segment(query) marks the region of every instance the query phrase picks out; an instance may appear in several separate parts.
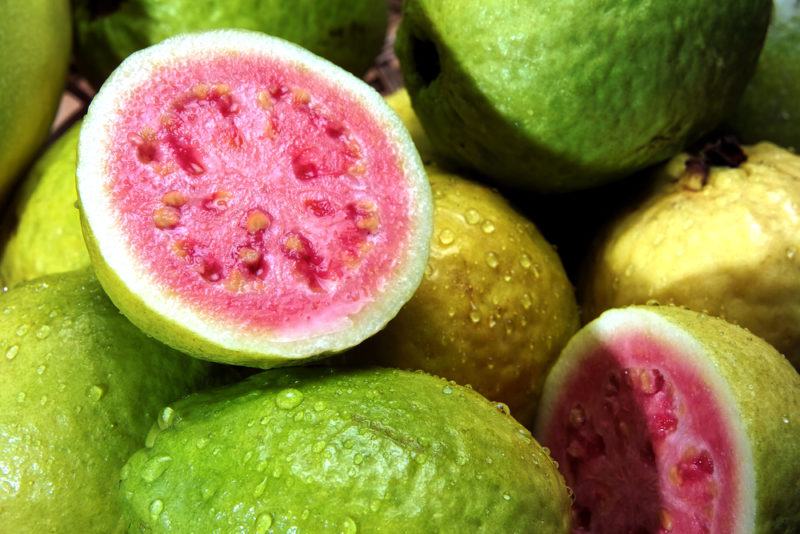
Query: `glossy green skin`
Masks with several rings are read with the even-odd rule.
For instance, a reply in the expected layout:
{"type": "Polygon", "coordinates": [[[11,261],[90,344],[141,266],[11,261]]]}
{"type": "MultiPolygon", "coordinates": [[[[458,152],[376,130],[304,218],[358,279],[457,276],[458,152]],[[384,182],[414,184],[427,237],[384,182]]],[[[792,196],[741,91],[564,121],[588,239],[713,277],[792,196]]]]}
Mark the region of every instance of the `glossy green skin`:
{"type": "Polygon", "coordinates": [[[46,138],[65,84],[71,47],[70,0],[7,0],[2,3],[2,15],[0,19],[0,104],[0,205],[13,182],[29,162],[46,138]]]}
{"type": "Polygon", "coordinates": [[[162,406],[206,384],[213,366],[182,355],[143,335],[115,309],[89,271],[44,277],[0,295],[0,486],[0,530],[7,532],[107,533],[120,530],[120,511],[116,493],[119,468],[141,444],[162,406]]]}
{"type": "Polygon", "coordinates": [[[70,271],[89,266],[90,261],[82,236],[79,213],[76,207],[77,198],[76,183],[77,147],[80,123],[76,123],[59,138],[36,163],[29,173],[9,214],[13,221],[6,221],[13,229],[0,254],[0,282],[10,287],[44,275],[70,271]]]}
{"type": "Polygon", "coordinates": [[[387,8],[384,0],[229,0],[222,2],[215,0],[122,0],[114,11],[105,14],[95,8],[94,15],[89,0],[76,0],[75,5],[75,18],[79,67],[98,87],[121,61],[133,52],[159,42],[175,34],[223,28],[239,28],[259,31],[294,42],[360,76],[366,72],[383,45],[387,23],[387,8]]]}
{"type": "Polygon", "coordinates": [[[715,126],[732,109],[753,72],[769,20],[771,0],[731,0],[723,4],[701,0],[643,2],[639,0],[485,0],[477,3],[454,0],[407,0],[396,46],[411,100],[436,153],[456,164],[473,169],[504,184],[546,191],[563,191],[584,188],[618,178],[677,153],[685,144],[715,126]],[[440,68],[436,69],[434,48],[438,53],[440,68]]]}
{"type": "Polygon", "coordinates": [[[570,498],[552,460],[523,427],[475,392],[426,374],[380,368],[343,370],[319,368],[266,371],[232,387],[193,396],[172,405],[175,415],[172,425],[156,436],[152,447],[139,450],[123,468],[121,489],[129,532],[268,532],[337,532],[507,532],[568,533],[570,498]]]}
{"type": "Polygon", "coordinates": [[[758,65],[755,75],[748,86],[736,112],[730,121],[744,143],[768,141],[800,152],[800,0],[776,0],[776,7],[771,26],[758,65]]]}

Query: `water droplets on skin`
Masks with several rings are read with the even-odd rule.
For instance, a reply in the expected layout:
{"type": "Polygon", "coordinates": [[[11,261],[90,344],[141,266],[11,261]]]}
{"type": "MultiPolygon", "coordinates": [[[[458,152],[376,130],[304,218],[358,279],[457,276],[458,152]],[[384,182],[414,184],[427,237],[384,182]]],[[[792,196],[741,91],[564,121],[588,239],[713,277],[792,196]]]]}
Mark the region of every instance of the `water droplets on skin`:
{"type": "Polygon", "coordinates": [[[207,438],[203,437],[198,439],[195,443],[195,444],[198,449],[202,449],[206,447],[208,444],[210,440],[207,438]]]}
{"type": "Polygon", "coordinates": [[[449,245],[453,243],[455,239],[455,235],[452,231],[448,229],[443,229],[439,234],[438,238],[440,243],[445,246],[449,245]]]}
{"type": "Polygon", "coordinates": [[[532,263],[530,256],[526,253],[523,253],[520,257],[519,262],[521,267],[525,269],[529,269],[531,267],[532,263]]]}
{"type": "Polygon", "coordinates": [[[256,534],[266,534],[271,527],[273,520],[271,514],[267,513],[262,513],[257,517],[255,525],[255,530],[256,534]]]}
{"type": "Polygon", "coordinates": [[[152,501],[149,507],[150,517],[153,521],[157,520],[160,516],[163,511],[164,507],[164,503],[161,499],[157,499],[152,501]]]}
{"type": "Polygon", "coordinates": [[[485,220],[487,221],[484,221],[481,227],[482,231],[487,234],[491,234],[495,231],[495,227],[494,223],[490,220],[485,220]]]}
{"type": "Polygon", "coordinates": [[[787,259],[792,260],[794,260],[797,250],[793,247],[791,247],[786,249],[786,255],[787,259]]]}
{"type": "Polygon", "coordinates": [[[510,501],[511,499],[511,495],[504,493],[503,495],[503,499],[507,501],[510,501]]]}
{"type": "Polygon", "coordinates": [[[36,338],[41,340],[46,339],[49,335],[51,330],[49,326],[47,325],[42,325],[37,329],[35,334],[36,338]]]}
{"type": "Polygon", "coordinates": [[[160,412],[158,420],[158,425],[161,430],[164,430],[170,427],[174,421],[175,415],[175,411],[171,407],[167,406],[160,412]]]}
{"type": "Polygon", "coordinates": [[[37,367],[36,371],[38,375],[43,375],[46,370],[46,366],[45,365],[41,365],[37,367]]]}
{"type": "Polygon", "coordinates": [[[151,483],[160,478],[169,467],[173,460],[170,456],[164,455],[160,455],[149,459],[142,468],[141,478],[147,482],[151,483]]]}
{"type": "Polygon", "coordinates": [[[10,361],[14,359],[17,355],[19,351],[19,346],[17,345],[12,345],[7,348],[5,355],[6,359],[10,361]]]}
{"type": "Polygon", "coordinates": [[[446,395],[450,395],[453,393],[453,389],[451,386],[447,385],[445,385],[442,389],[442,393],[446,395]]]}
{"type": "Polygon", "coordinates": [[[499,266],[499,261],[497,255],[493,252],[488,252],[485,257],[486,263],[490,268],[495,269],[499,266]]]}
{"type": "Polygon", "coordinates": [[[342,524],[341,531],[340,529],[341,534],[356,534],[358,529],[356,524],[354,520],[350,517],[346,517],[342,524]]]}
{"type": "Polygon", "coordinates": [[[356,453],[353,458],[353,462],[357,465],[360,465],[363,461],[364,458],[362,454],[358,453],[356,453]]]}
{"type": "Polygon", "coordinates": [[[289,410],[299,406],[303,401],[303,394],[299,390],[292,388],[287,388],[278,393],[275,400],[276,404],[280,409],[289,410]]]}
{"type": "Polygon", "coordinates": [[[480,321],[481,317],[478,311],[474,310],[469,313],[469,317],[471,322],[476,324],[480,321]]]}
{"type": "Polygon", "coordinates": [[[257,498],[261,497],[264,493],[268,483],[268,479],[267,478],[263,478],[259,484],[258,484],[254,490],[253,494],[255,498],[257,498]]]}
{"type": "Polygon", "coordinates": [[[93,385],[88,387],[86,393],[89,398],[94,401],[100,401],[105,394],[106,390],[104,386],[98,385],[93,385]]]}
{"type": "Polygon", "coordinates": [[[465,219],[468,224],[473,225],[478,224],[482,218],[479,212],[476,209],[472,208],[466,211],[465,215],[465,219]]]}
{"type": "Polygon", "coordinates": [[[22,337],[23,337],[28,333],[29,329],[29,325],[25,324],[22,324],[17,327],[16,332],[17,336],[22,337]]]}

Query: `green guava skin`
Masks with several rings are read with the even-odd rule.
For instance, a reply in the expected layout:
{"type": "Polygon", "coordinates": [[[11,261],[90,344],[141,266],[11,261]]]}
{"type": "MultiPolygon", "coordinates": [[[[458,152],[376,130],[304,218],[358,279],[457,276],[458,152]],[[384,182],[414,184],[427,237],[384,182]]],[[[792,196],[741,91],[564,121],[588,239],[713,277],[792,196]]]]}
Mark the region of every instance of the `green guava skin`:
{"type": "Polygon", "coordinates": [[[60,99],[66,79],[72,40],[69,0],[10,0],[3,3],[0,19],[0,104],[0,207],[11,185],[29,162],[46,138],[60,99]]]}
{"type": "Polygon", "coordinates": [[[210,382],[214,366],[186,357],[145,336],[117,311],[88,270],[45,277],[16,287],[0,297],[0,514],[3,532],[72,532],[104,534],[121,531],[121,512],[116,495],[119,469],[144,440],[161,407],[210,382]]]}
{"type": "Polygon", "coordinates": [[[800,151],[800,0],[776,0],[772,23],[754,76],[747,88],[741,101],[730,122],[743,142],[748,143],[768,141],[800,151]]]}
{"type": "MultiPolygon", "coordinates": [[[[695,358],[698,370],[709,388],[738,419],[728,422],[738,431],[744,434],[749,445],[751,456],[739,460],[751,466],[755,474],[754,486],[745,488],[747,495],[755,498],[755,513],[753,525],[743,525],[743,531],[759,534],[778,533],[792,533],[800,531],[800,501],[797,497],[800,478],[800,376],[787,359],[766,342],[745,329],[718,318],[675,306],[632,306],[605,313],[637,312],[658,315],[666,328],[679,328],[680,334],[670,333],[677,343],[683,343],[682,338],[688,338],[695,350],[686,356],[695,358]]],[[[562,357],[556,362],[547,380],[535,432],[538,437],[542,435],[564,379],[580,363],[580,359],[562,357]]],[[[592,322],[574,337],[570,343],[591,344],[592,322]]],[[[563,354],[571,353],[569,344],[563,354]]],[[[601,337],[595,343],[607,341],[601,337]]]]}
{"type": "Polygon", "coordinates": [[[343,370],[307,367],[263,372],[237,385],[195,395],[171,405],[174,413],[173,423],[154,437],[151,447],[137,451],[121,471],[121,493],[129,532],[350,532],[511,532],[568,533],[570,499],[562,478],[548,455],[515,420],[472,390],[423,373],[377,368],[343,370]]]}
{"type": "Polygon", "coordinates": [[[565,191],[585,188],[622,177],[679,152],[684,145],[711,129],[731,112],[753,72],[769,21],[771,0],[731,0],[723,5],[703,0],[644,2],[637,0],[600,0],[591,2],[536,0],[489,0],[467,3],[456,0],[407,0],[395,46],[412,103],[436,153],[448,164],[473,169],[503,184],[541,191],[565,191]]]}
{"type": "Polygon", "coordinates": [[[11,233],[0,254],[0,283],[10,287],[45,275],[71,271],[90,266],[90,260],[82,236],[79,212],[76,206],[77,198],[76,183],[77,146],[81,122],[78,122],[68,129],[42,156],[35,164],[27,176],[7,216],[14,219],[4,221],[11,226],[11,233]]]}
{"type": "Polygon", "coordinates": [[[98,9],[88,0],[76,0],[74,14],[77,38],[76,53],[80,69],[98,88],[120,62],[132,53],[180,33],[226,28],[248,29],[262,32],[294,42],[360,76],[365,73],[380,50],[384,41],[388,18],[386,2],[379,0],[227,0],[223,2],[215,0],[123,0],[111,13],[98,9]]]}

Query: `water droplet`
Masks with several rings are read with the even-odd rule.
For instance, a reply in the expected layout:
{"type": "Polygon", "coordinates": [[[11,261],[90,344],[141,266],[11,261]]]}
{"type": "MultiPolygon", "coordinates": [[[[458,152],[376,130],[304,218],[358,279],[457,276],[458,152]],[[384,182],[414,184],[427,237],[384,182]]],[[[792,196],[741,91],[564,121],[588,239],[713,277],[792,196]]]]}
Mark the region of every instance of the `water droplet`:
{"type": "Polygon", "coordinates": [[[12,345],[6,350],[5,355],[5,357],[9,360],[13,360],[17,355],[19,351],[19,346],[17,345],[12,345]]]}
{"type": "Polygon", "coordinates": [[[257,517],[255,526],[255,530],[256,534],[266,534],[271,527],[273,521],[272,516],[268,513],[262,513],[257,517]]]}
{"type": "Polygon", "coordinates": [[[370,503],[370,510],[373,512],[377,512],[380,508],[380,500],[376,499],[373,499],[370,503]]]}
{"type": "Polygon", "coordinates": [[[287,410],[293,409],[302,403],[303,399],[303,394],[299,390],[292,388],[288,388],[279,392],[276,397],[276,404],[279,408],[287,410]]]}
{"type": "Polygon", "coordinates": [[[99,401],[106,393],[105,388],[99,385],[95,385],[88,387],[86,393],[89,398],[95,401],[99,401]]]}
{"type": "Polygon", "coordinates": [[[50,333],[51,328],[47,325],[41,325],[37,330],[35,334],[36,338],[42,340],[40,339],[44,339],[48,337],[50,333]]]}
{"type": "Polygon", "coordinates": [[[46,370],[46,366],[44,365],[39,365],[36,370],[37,374],[42,375],[46,370]]]}
{"type": "Polygon", "coordinates": [[[465,218],[468,223],[472,225],[479,223],[481,219],[481,215],[477,210],[473,209],[468,209],[465,214],[465,218]]]}
{"type": "Polygon", "coordinates": [[[444,245],[448,245],[452,244],[455,239],[455,235],[452,231],[448,229],[443,229],[439,234],[439,239],[440,243],[444,245]]]}
{"type": "Polygon", "coordinates": [[[511,415],[511,411],[510,409],[506,404],[501,402],[498,402],[494,404],[498,411],[507,415],[511,415]]]}
{"type": "Polygon", "coordinates": [[[521,298],[521,302],[524,309],[526,310],[530,309],[532,305],[532,301],[531,297],[529,293],[524,293],[521,298]]]}
{"type": "Polygon", "coordinates": [[[29,325],[25,324],[21,324],[16,330],[16,332],[17,336],[22,337],[26,335],[29,330],[29,325]]]}
{"type": "Polygon", "coordinates": [[[263,478],[262,480],[256,487],[253,494],[255,498],[259,498],[264,492],[268,483],[268,479],[267,478],[263,478]]]}
{"type": "Polygon", "coordinates": [[[446,395],[449,395],[453,393],[453,388],[448,385],[445,385],[442,389],[442,393],[446,395]]]}
{"type": "Polygon", "coordinates": [[[175,415],[175,411],[171,407],[167,406],[160,412],[158,420],[158,425],[161,430],[164,430],[170,427],[174,421],[175,415]]]}
{"type": "Polygon", "coordinates": [[[480,321],[481,317],[477,310],[474,310],[470,312],[469,316],[470,320],[474,323],[478,323],[480,321]]]}
{"type": "Polygon", "coordinates": [[[782,420],[784,424],[788,424],[790,421],[788,417],[783,417],[782,420]]]}
{"type": "Polygon", "coordinates": [[[360,465],[363,461],[363,455],[359,453],[356,453],[354,456],[353,461],[356,465],[360,465]]]}
{"type": "Polygon", "coordinates": [[[492,234],[495,230],[495,226],[492,221],[489,220],[485,220],[481,227],[483,232],[487,234],[492,234]]]}
{"type": "Polygon", "coordinates": [[[206,447],[209,443],[209,439],[204,437],[199,439],[198,439],[195,444],[198,449],[202,449],[206,447]]]}
{"type": "Polygon", "coordinates": [[[530,268],[532,263],[530,257],[527,253],[523,253],[520,258],[519,262],[521,266],[525,269],[529,269],[530,268]]]}
{"type": "Polygon", "coordinates": [[[494,252],[488,252],[485,257],[486,261],[486,263],[489,267],[493,269],[497,268],[497,267],[499,263],[497,256],[494,252]]]}
{"type": "Polygon", "coordinates": [[[46,396],[42,396],[40,400],[40,405],[44,406],[47,402],[48,401],[48,397],[46,396]]]}
{"type": "Polygon", "coordinates": [[[503,499],[507,501],[510,501],[511,499],[511,495],[507,494],[503,494],[503,499]]]}
{"type": "Polygon", "coordinates": [[[324,410],[325,406],[325,403],[322,401],[317,401],[314,405],[314,410],[319,412],[320,411],[324,410]]]}
{"type": "Polygon", "coordinates": [[[149,459],[143,466],[141,474],[141,478],[147,482],[153,482],[162,476],[164,472],[168,469],[172,461],[172,457],[165,455],[161,455],[149,459]]]}
{"type": "Polygon", "coordinates": [[[20,403],[24,402],[26,398],[26,394],[23,392],[19,392],[17,395],[17,402],[20,403]]]}
{"type": "Polygon", "coordinates": [[[151,520],[156,521],[161,514],[164,508],[164,504],[162,500],[158,499],[152,501],[149,508],[150,516],[151,520]]]}
{"type": "Polygon", "coordinates": [[[48,315],[49,318],[52,319],[56,318],[58,316],[58,312],[56,310],[52,310],[48,315]]]}
{"type": "Polygon", "coordinates": [[[349,517],[346,517],[342,525],[341,532],[343,534],[357,534],[357,526],[354,520],[349,517]]]}
{"type": "Polygon", "coordinates": [[[786,256],[789,260],[793,260],[795,258],[796,254],[796,249],[792,247],[786,249],[786,256]]]}

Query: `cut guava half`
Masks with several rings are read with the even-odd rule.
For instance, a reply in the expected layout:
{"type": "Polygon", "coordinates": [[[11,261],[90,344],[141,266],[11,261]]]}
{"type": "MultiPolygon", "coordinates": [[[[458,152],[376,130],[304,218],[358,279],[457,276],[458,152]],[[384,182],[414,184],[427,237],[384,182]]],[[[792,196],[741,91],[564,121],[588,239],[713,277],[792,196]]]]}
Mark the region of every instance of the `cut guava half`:
{"type": "Polygon", "coordinates": [[[710,533],[793,532],[800,528],[800,503],[795,492],[800,475],[800,377],[787,360],[768,344],[747,331],[722,320],[675,307],[632,307],[608,311],[580,331],[568,344],[546,380],[535,435],[551,451],[574,495],[572,532],[613,533],[710,533]]]}
{"type": "Polygon", "coordinates": [[[254,32],[223,30],[175,37],[130,56],[111,76],[90,105],[79,143],[78,188],[84,233],[97,276],[113,301],[138,326],[157,339],[199,358],[266,367],[347,349],[374,333],[393,317],[419,285],[427,259],[432,225],[431,194],[423,166],[405,127],[375,91],[345,71],[295,45],[254,32]]]}

